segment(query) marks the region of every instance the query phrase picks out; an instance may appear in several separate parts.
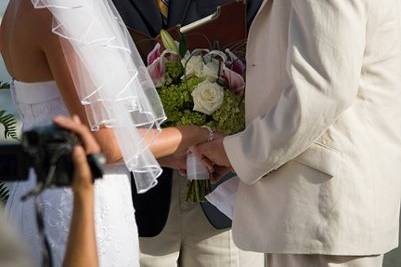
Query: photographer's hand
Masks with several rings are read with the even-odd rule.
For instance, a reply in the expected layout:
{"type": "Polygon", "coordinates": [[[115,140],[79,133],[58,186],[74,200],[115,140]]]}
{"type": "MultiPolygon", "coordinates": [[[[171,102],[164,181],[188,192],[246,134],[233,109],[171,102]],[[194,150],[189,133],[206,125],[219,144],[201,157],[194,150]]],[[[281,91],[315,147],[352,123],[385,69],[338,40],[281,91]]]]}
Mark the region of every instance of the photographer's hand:
{"type": "Polygon", "coordinates": [[[73,157],[75,169],[75,175],[72,186],[74,193],[83,193],[85,196],[85,191],[89,190],[93,190],[92,177],[89,167],[87,163],[86,155],[92,154],[96,154],[100,152],[100,147],[91,133],[87,127],[83,124],[81,122],[78,116],[73,116],[72,119],[67,117],[60,116],[53,119],[57,125],[74,133],[78,136],[83,146],[76,146],[74,149],[74,153],[73,157]]]}
{"type": "Polygon", "coordinates": [[[99,265],[97,253],[95,233],[94,210],[94,188],[92,180],[92,175],[86,157],[87,154],[100,153],[100,148],[96,141],[86,126],[82,124],[76,115],[72,119],[65,117],[55,117],[54,122],[59,126],[69,130],[77,135],[80,139],[83,146],[75,146],[73,153],[73,158],[75,170],[74,178],[72,187],[74,194],[74,208],[72,217],[68,243],[63,265],[65,267],[79,267],[83,266],[94,267],[99,265]]]}
{"type": "Polygon", "coordinates": [[[64,116],[58,116],[54,118],[54,122],[59,126],[65,129],[69,130],[74,133],[79,137],[81,142],[85,149],[86,154],[92,154],[99,153],[100,151],[100,147],[99,145],[87,127],[80,120],[78,116],[74,115],[72,119],[64,116]]]}

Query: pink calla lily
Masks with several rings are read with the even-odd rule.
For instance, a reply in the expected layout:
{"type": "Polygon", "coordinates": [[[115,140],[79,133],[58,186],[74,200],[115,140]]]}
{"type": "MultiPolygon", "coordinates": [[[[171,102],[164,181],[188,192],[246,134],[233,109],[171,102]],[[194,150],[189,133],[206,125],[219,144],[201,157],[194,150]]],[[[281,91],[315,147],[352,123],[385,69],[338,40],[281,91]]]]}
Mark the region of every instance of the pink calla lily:
{"type": "Polygon", "coordinates": [[[225,81],[226,80],[228,87],[229,90],[235,94],[240,95],[242,95],[244,93],[245,87],[245,82],[243,76],[236,72],[226,67],[224,67],[223,71],[225,81]]]}
{"type": "Polygon", "coordinates": [[[228,49],[225,50],[229,58],[227,64],[230,68],[232,70],[244,77],[245,75],[246,65],[233,53],[228,49]]]}
{"type": "Polygon", "coordinates": [[[163,85],[165,78],[165,63],[166,61],[170,61],[177,60],[178,56],[174,53],[168,50],[161,51],[161,47],[160,43],[157,43],[151,52],[148,54],[147,59],[148,67],[147,67],[150,75],[156,87],[159,87],[163,85]]]}
{"type": "Polygon", "coordinates": [[[148,70],[151,77],[156,87],[163,85],[165,73],[165,69],[161,55],[161,46],[158,42],[149,54],[148,53],[147,60],[148,70]]]}
{"type": "Polygon", "coordinates": [[[160,58],[161,54],[161,47],[160,43],[157,43],[150,53],[147,56],[147,64],[148,66],[155,62],[156,60],[160,58]]]}

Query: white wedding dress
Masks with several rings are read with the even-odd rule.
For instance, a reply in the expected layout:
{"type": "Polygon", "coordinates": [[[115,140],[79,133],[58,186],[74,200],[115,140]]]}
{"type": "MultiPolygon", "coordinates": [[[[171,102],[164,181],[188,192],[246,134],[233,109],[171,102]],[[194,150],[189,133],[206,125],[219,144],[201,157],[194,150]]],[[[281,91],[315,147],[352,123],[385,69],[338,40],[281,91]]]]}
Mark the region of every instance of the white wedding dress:
{"type": "MultiPolygon", "coordinates": [[[[139,266],[139,254],[137,229],[131,195],[129,173],[124,164],[119,165],[109,165],[105,167],[105,173],[104,178],[95,182],[95,212],[97,247],[101,267],[132,267],[139,266]]],[[[13,98],[23,123],[23,129],[27,130],[33,127],[46,125],[52,122],[53,117],[60,114],[69,115],[55,82],[25,83],[14,81],[12,88],[13,98]]],[[[54,266],[61,266],[65,250],[70,223],[72,208],[72,191],[68,188],[47,190],[41,197],[41,204],[44,208],[46,232],[50,243],[54,261],[54,266]]],[[[11,192],[7,207],[10,219],[15,225],[20,235],[31,250],[35,266],[41,266],[41,249],[34,212],[34,204],[32,199],[26,202],[20,202],[21,196],[35,186],[35,175],[31,172],[29,181],[16,183],[11,186],[11,192]]]]}

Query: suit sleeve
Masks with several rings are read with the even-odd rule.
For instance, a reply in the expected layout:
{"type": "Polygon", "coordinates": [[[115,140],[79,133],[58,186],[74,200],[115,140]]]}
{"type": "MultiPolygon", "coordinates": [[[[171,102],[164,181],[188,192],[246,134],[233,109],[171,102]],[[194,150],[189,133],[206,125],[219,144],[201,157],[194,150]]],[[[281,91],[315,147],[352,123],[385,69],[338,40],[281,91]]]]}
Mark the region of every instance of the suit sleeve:
{"type": "Polygon", "coordinates": [[[251,121],[243,132],[225,138],[224,143],[225,149],[235,171],[244,183],[253,184],[266,175],[302,153],[332,125],[341,113],[351,106],[357,95],[365,45],[365,33],[367,21],[365,0],[292,0],[289,27],[289,42],[287,54],[287,72],[292,85],[283,89],[280,97],[273,109],[251,121]]]}

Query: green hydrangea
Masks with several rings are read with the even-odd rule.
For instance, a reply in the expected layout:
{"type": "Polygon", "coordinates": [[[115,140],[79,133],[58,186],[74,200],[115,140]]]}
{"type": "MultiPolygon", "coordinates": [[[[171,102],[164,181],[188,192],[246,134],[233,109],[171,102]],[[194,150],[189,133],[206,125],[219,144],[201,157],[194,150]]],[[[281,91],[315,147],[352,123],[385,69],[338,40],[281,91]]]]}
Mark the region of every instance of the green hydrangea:
{"type": "MultiPolygon", "coordinates": [[[[203,81],[204,81],[204,78],[200,78],[195,76],[192,76],[188,78],[184,80],[183,80],[181,85],[183,88],[183,90],[185,90],[189,92],[191,94],[193,90],[197,87],[197,85],[203,81]]],[[[192,100],[192,97],[191,98],[192,100]]]]}
{"type": "MultiPolygon", "coordinates": [[[[183,125],[188,121],[193,119],[188,119],[189,114],[187,114],[189,110],[192,110],[193,106],[193,100],[191,94],[194,89],[202,80],[196,77],[192,77],[177,84],[164,85],[159,89],[159,93],[161,101],[163,105],[167,118],[165,125],[166,127],[173,126],[178,124],[183,125]],[[184,117],[183,116],[184,110],[187,111],[184,117]]],[[[198,114],[194,114],[194,121],[199,121],[201,120],[198,114]]]]}
{"type": "Polygon", "coordinates": [[[175,84],[179,83],[181,78],[184,74],[184,68],[181,62],[179,61],[167,61],[165,64],[166,71],[165,80],[165,85],[169,85],[175,83],[175,84]]]}
{"type": "Polygon", "coordinates": [[[227,90],[226,89],[224,100],[222,105],[212,116],[214,121],[210,123],[211,127],[227,135],[235,134],[241,131],[245,128],[245,107],[243,99],[241,96],[238,96],[227,90]]]}
{"type": "Polygon", "coordinates": [[[207,120],[207,116],[206,115],[195,111],[189,110],[185,110],[184,113],[181,114],[181,118],[177,125],[179,125],[183,126],[190,125],[202,126],[206,124],[207,120]]]}

